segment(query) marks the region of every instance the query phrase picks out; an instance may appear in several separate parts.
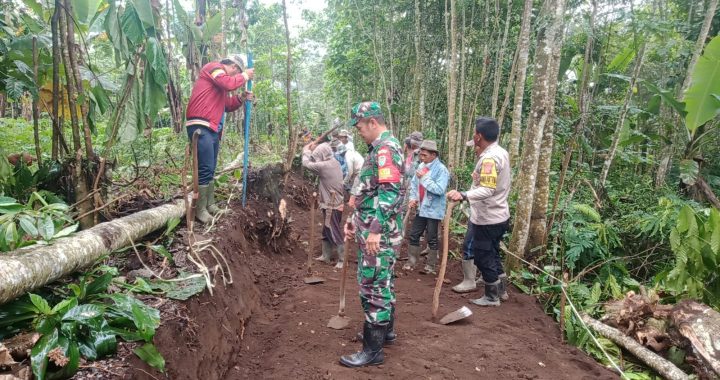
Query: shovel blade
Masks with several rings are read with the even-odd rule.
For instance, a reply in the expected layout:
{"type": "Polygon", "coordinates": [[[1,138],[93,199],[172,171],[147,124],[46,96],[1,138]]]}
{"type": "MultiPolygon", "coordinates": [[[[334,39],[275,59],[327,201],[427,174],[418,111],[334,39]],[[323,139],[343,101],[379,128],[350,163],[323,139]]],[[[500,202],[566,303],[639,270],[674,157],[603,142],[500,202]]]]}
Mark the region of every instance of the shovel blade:
{"type": "Polygon", "coordinates": [[[343,316],[336,315],[331,318],[328,323],[327,327],[337,330],[340,330],[348,328],[350,320],[350,318],[343,316]]]}
{"type": "Polygon", "coordinates": [[[305,284],[319,284],[324,282],[326,281],[322,278],[317,276],[311,276],[309,277],[305,277],[303,280],[305,284]]]}
{"type": "Polygon", "coordinates": [[[466,306],[464,306],[459,309],[446,315],[440,319],[439,323],[445,325],[449,324],[468,317],[472,315],[472,311],[466,306]]]}

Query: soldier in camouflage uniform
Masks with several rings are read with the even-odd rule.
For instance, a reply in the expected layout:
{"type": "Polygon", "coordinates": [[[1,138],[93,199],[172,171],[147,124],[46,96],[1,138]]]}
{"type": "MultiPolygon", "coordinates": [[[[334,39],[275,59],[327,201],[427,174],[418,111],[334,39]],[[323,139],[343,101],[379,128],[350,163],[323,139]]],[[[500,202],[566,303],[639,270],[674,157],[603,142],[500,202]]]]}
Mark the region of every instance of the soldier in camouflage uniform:
{"type": "Polygon", "coordinates": [[[359,194],[356,201],[356,210],[345,225],[346,238],[356,239],[359,248],[357,277],[360,288],[360,299],[365,315],[362,337],[363,347],[361,351],[351,355],[343,356],[340,360],[341,364],[350,367],[357,367],[382,364],[384,360],[383,345],[393,343],[395,339],[394,327],[395,311],[394,268],[402,238],[401,234],[402,224],[401,208],[403,201],[401,189],[404,174],[403,159],[400,143],[387,128],[379,104],[375,102],[364,102],[356,105],[352,110],[349,125],[356,127],[360,135],[368,145],[368,153],[359,175],[359,194]]]}

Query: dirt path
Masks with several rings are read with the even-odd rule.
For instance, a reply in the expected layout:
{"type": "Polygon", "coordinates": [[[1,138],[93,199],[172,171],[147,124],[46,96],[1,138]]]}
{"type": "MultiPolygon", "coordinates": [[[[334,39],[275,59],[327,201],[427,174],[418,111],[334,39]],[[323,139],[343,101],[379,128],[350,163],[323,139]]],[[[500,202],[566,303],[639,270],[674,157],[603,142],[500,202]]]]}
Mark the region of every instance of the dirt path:
{"type": "MultiPolygon", "coordinates": [[[[216,233],[218,247],[229,254],[236,282],[226,289],[218,288],[214,297],[205,294],[187,302],[187,316],[164,321],[154,340],[167,360],[167,379],[375,379],[386,378],[409,379],[425,378],[440,379],[609,379],[618,377],[573,347],[560,343],[557,324],[543,313],[535,298],[521,294],[513,287],[510,291],[511,299],[498,308],[482,309],[468,303],[468,299],[479,297],[480,292],[463,295],[454,294],[448,284],[442,289],[440,314],[468,305],[475,314],[461,322],[447,327],[430,323],[430,308],[435,277],[397,270],[397,323],[398,343],[386,349],[386,362],[382,366],[360,369],[347,369],[338,364],[339,356],[356,351],[361,344],[353,338],[361,327],[363,317],[357,296],[357,286],[353,278],[357,257],[352,253],[348,284],[347,313],[352,320],[350,329],[336,331],[326,327],[329,318],[337,313],[339,292],[339,274],[328,265],[317,265],[316,270],[327,280],[323,284],[311,286],[303,284],[306,241],[309,229],[309,211],[291,201],[289,207],[293,232],[276,245],[278,252],[269,252],[263,233],[263,220],[268,218],[267,203],[251,202],[249,211],[240,211],[224,221],[216,233]]],[[[460,277],[459,262],[451,261],[447,276],[454,285],[460,277]]],[[[130,378],[149,378],[137,370],[130,378]]],[[[137,360],[131,359],[133,365],[150,370],[137,360]]]]}

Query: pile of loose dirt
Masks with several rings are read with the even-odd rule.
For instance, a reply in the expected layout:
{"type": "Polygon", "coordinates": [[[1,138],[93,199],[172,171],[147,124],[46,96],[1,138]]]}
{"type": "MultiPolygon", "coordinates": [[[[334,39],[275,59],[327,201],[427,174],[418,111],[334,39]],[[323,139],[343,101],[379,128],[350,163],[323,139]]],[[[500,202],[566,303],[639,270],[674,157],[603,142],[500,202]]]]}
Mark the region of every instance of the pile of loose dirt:
{"type": "MultiPolygon", "coordinates": [[[[430,322],[430,308],[435,277],[397,270],[397,323],[398,343],[386,349],[386,362],[382,366],[360,369],[347,369],[338,364],[339,357],[357,350],[361,344],[354,339],[363,319],[354,278],[357,257],[355,247],[351,247],[347,302],[347,313],[352,320],[350,329],[336,331],[326,327],[328,320],[337,313],[340,273],[328,265],[316,265],[314,269],[327,281],[319,285],[304,285],[306,250],[310,229],[308,204],[305,199],[313,190],[302,178],[292,176],[284,197],[287,201],[289,219],[282,234],[270,242],[267,234],[274,229],[277,220],[272,201],[263,197],[251,197],[247,209],[233,204],[234,212],[225,217],[213,233],[215,244],[225,255],[233,272],[234,283],[226,288],[216,285],[213,297],[206,293],[182,303],[184,309],[174,318],[164,319],[154,341],[166,360],[166,375],[159,374],[134,357],[127,358],[131,363],[122,379],[150,379],[149,372],[156,378],[181,379],[217,379],[266,378],[289,379],[444,378],[604,379],[618,377],[575,348],[561,343],[558,328],[552,319],[545,315],[535,299],[511,289],[511,299],[498,308],[481,309],[468,304],[468,299],[480,297],[481,291],[467,295],[454,294],[446,284],[441,297],[440,313],[444,314],[465,305],[470,306],[475,314],[455,325],[443,326],[430,322]]],[[[459,261],[452,261],[448,267],[447,277],[453,285],[461,279],[459,261]]]]}

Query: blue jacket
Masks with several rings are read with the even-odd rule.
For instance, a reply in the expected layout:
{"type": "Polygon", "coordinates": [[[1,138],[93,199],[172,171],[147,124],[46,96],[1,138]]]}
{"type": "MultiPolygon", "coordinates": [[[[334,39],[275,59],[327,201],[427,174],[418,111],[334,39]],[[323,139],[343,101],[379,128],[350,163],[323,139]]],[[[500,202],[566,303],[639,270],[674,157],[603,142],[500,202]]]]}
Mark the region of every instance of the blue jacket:
{"type": "Polygon", "coordinates": [[[419,216],[439,220],[444,218],[446,210],[446,191],[449,179],[449,171],[437,157],[435,160],[428,164],[422,163],[418,166],[418,170],[427,167],[431,170],[420,179],[415,174],[411,180],[409,200],[419,200],[419,185],[422,184],[425,189],[425,195],[422,202],[419,206],[419,216]]]}

